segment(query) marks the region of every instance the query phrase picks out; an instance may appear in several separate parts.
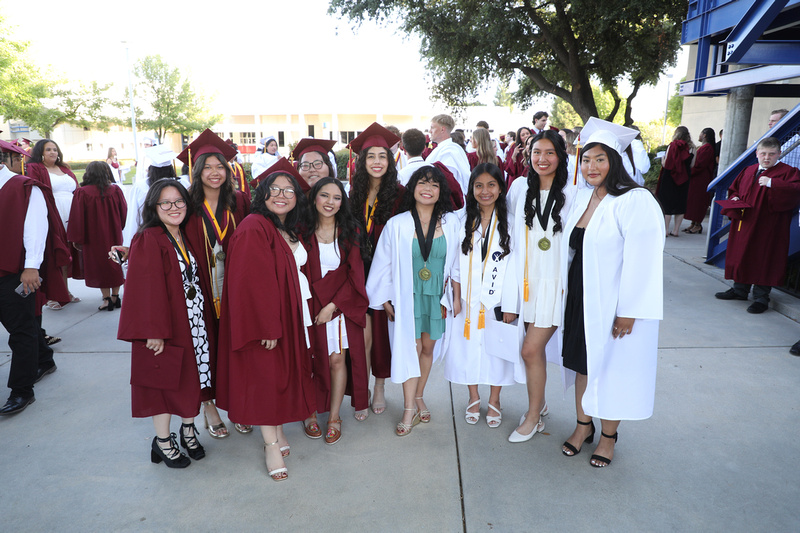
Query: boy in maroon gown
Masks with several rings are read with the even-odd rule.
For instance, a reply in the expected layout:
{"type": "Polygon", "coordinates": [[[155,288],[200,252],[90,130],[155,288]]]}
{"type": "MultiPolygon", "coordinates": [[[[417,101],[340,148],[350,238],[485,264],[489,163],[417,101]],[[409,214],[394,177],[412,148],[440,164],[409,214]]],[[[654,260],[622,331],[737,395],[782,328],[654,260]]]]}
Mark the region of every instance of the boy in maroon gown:
{"type": "Polygon", "coordinates": [[[724,300],[747,300],[752,284],[754,303],[747,308],[748,313],[762,313],[768,308],[769,296],[772,286],[781,285],[785,273],[788,253],[791,221],[794,212],[800,202],[800,172],[796,168],[777,162],[780,151],[780,143],[774,136],[762,140],[757,147],[758,164],[748,167],[737,176],[728,191],[728,199],[743,202],[743,212],[740,219],[732,221],[726,252],[725,278],[734,280],[733,288],[715,294],[716,298],[724,300]]]}

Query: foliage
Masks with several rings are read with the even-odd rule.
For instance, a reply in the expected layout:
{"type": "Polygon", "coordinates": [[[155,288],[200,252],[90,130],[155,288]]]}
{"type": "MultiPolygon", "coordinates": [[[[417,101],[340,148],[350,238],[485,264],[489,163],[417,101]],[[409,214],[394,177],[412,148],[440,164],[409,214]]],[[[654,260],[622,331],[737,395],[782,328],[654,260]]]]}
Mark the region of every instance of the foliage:
{"type": "Polygon", "coordinates": [[[506,107],[513,112],[514,106],[514,94],[509,91],[508,83],[500,83],[496,91],[495,96],[493,100],[493,105],[498,106],[506,107]]]}
{"type": "MultiPolygon", "coordinates": [[[[593,97],[596,105],[599,118],[620,124],[623,124],[624,117],[618,110],[616,106],[613,94],[609,91],[601,89],[598,85],[594,84],[592,87],[593,97]]],[[[555,126],[561,128],[573,128],[581,125],[585,122],[572,107],[570,104],[561,98],[556,98],[553,103],[550,113],[550,123],[555,126]]]]}
{"type": "Polygon", "coordinates": [[[680,23],[685,13],[685,4],[668,0],[606,0],[599,2],[592,0],[493,0],[451,0],[447,1],[413,0],[331,0],[328,12],[347,17],[356,24],[366,19],[387,23],[398,21],[403,32],[421,35],[421,54],[426,58],[434,79],[433,95],[454,107],[461,107],[495,78],[507,83],[516,78],[519,88],[513,99],[525,108],[534,97],[549,93],[561,98],[573,107],[583,121],[599,114],[592,90],[592,80],[611,92],[614,111],[624,108],[624,123],[632,124],[632,102],[642,85],[654,84],[665,67],[674,65],[679,47],[680,23]],[[633,89],[628,95],[618,95],[617,83],[626,78],[633,89]]]}
{"type": "MultiPolygon", "coordinates": [[[[135,99],[147,101],[145,108],[135,107],[137,122],[143,130],[154,130],[160,143],[167,133],[177,133],[188,135],[210,127],[221,120],[221,116],[210,116],[204,97],[194,91],[188,78],[182,78],[179,70],[168,65],[159,55],[145,57],[136,63],[133,70],[137,80],[134,90],[135,99]]],[[[115,105],[122,110],[128,107],[126,103],[119,102],[115,105]]]]}
{"type": "Polygon", "coordinates": [[[340,181],[347,182],[347,167],[349,160],[349,149],[343,149],[335,152],[335,156],[337,167],[337,175],[340,181]]]}
{"type": "Polygon", "coordinates": [[[667,124],[674,128],[680,125],[682,120],[683,100],[685,98],[679,95],[680,84],[675,84],[673,95],[669,98],[667,106],[667,124]]]}

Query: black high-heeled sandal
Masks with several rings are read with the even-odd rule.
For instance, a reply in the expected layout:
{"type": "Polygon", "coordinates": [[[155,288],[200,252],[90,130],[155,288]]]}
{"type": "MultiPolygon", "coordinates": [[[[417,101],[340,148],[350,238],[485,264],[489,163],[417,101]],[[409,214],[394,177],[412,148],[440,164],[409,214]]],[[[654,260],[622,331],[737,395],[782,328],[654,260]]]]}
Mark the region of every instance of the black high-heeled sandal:
{"type": "MultiPolygon", "coordinates": [[[[602,468],[610,465],[612,460],[605,457],[596,454],[591,456],[590,463],[591,466],[597,468],[602,468]],[[595,461],[593,460],[601,461],[606,464],[596,464],[591,461],[595,461]]],[[[601,436],[609,439],[613,439],[616,445],[618,437],[618,432],[612,435],[608,435],[601,431],[601,436]]]]}
{"type": "Polygon", "coordinates": [[[181,445],[185,448],[188,455],[195,460],[199,460],[205,457],[205,452],[203,447],[199,442],[197,438],[197,429],[194,423],[190,424],[181,423],[180,440],[181,445]],[[184,435],[184,428],[188,428],[192,429],[193,433],[192,435],[184,435]]]}
{"type": "Polygon", "coordinates": [[[120,309],[122,304],[121,303],[121,298],[118,293],[117,295],[112,294],[111,296],[115,299],[114,306],[115,309],[120,309]]]}
{"type": "MultiPolygon", "coordinates": [[[[568,457],[573,457],[580,453],[581,449],[576,449],[573,445],[566,441],[562,444],[562,454],[568,457]],[[563,448],[566,448],[573,453],[567,453],[563,448]]],[[[595,433],[595,427],[592,420],[588,422],[584,422],[577,420],[578,425],[591,425],[591,430],[590,435],[583,442],[591,444],[593,441],[595,433]]]]}
{"type": "Polygon", "coordinates": [[[106,306],[99,306],[98,309],[100,311],[111,311],[114,309],[114,305],[112,302],[110,297],[105,297],[102,299],[106,302],[106,306]]]}
{"type": "Polygon", "coordinates": [[[184,468],[190,465],[191,461],[187,456],[180,452],[176,441],[177,437],[175,433],[171,433],[168,438],[162,439],[156,436],[152,441],[151,458],[152,463],[157,464],[163,461],[168,468],[184,468]],[[158,442],[165,443],[170,442],[170,447],[165,451],[159,446],[158,442]]]}

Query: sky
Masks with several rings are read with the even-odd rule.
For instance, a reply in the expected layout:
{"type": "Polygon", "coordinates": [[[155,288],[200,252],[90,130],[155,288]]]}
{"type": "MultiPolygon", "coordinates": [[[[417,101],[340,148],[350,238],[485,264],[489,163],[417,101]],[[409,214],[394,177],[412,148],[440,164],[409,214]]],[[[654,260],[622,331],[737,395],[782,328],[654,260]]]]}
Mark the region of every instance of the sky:
{"type": "MultiPolygon", "coordinates": [[[[347,20],[327,14],[328,0],[274,0],[227,2],[197,0],[192,3],[168,0],[154,3],[112,2],[106,0],[36,1],[35,15],[18,2],[0,0],[0,10],[15,38],[29,42],[29,57],[35,65],[64,74],[68,79],[112,83],[120,96],[127,86],[126,41],[132,63],[148,55],[160,54],[165,61],[190,77],[193,85],[212,99],[212,112],[221,114],[354,112],[411,113],[428,114],[441,111],[445,106],[430,100],[430,80],[419,52],[420,38],[400,33],[394,25],[382,26],[369,21],[356,28],[347,20]],[[220,5],[237,6],[237,11],[221,12],[220,5]]],[[[663,114],[667,88],[664,79],[655,87],[642,89],[634,102],[634,119],[648,121],[663,114]]],[[[670,85],[685,75],[687,53],[683,53],[670,85]]],[[[494,91],[493,86],[479,100],[490,105],[494,91]]]]}

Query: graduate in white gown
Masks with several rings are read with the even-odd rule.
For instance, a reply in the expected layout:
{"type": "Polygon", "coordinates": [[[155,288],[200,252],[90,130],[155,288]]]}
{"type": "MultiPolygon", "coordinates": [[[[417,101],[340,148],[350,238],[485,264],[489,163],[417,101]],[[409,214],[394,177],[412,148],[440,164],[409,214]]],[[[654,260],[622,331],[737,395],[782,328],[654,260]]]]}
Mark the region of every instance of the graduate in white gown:
{"type": "Polygon", "coordinates": [[[509,437],[509,442],[525,442],[544,429],[542,417],[548,411],[544,395],[547,361],[560,363],[557,338],[552,337],[562,321],[562,280],[560,268],[560,252],[565,243],[562,229],[564,218],[569,212],[575,189],[567,186],[567,154],[564,140],[555,131],[547,130],[532,138],[531,157],[526,189],[519,195],[512,224],[512,258],[507,268],[502,299],[503,320],[507,323],[517,322],[521,335],[524,330],[524,340],[521,351],[521,362],[517,365],[515,380],[526,384],[528,393],[528,409],[517,427],[509,437]]]}
{"type": "Polygon", "coordinates": [[[602,467],[611,464],[620,420],[646,419],[652,415],[654,402],[659,322],[663,314],[663,251],[665,236],[664,218],[658,202],[648,190],[638,186],[624,169],[622,155],[627,144],[607,130],[599,130],[589,136],[581,154],[581,170],[588,184],[594,188],[578,191],[572,210],[564,225],[564,234],[570,245],[561,249],[561,276],[565,280],[564,303],[565,308],[563,352],[565,382],[568,386],[574,381],[578,423],[575,430],[563,445],[563,455],[573,456],[579,453],[584,442],[592,443],[595,431],[592,417],[601,418],[601,437],[590,462],[591,466],[602,467]],[[583,261],[573,261],[577,254],[583,261]]]}
{"type": "Polygon", "coordinates": [[[490,385],[490,391],[486,420],[490,428],[497,428],[502,420],[500,400],[501,387],[514,384],[514,364],[509,357],[518,354],[518,341],[514,327],[497,320],[495,311],[501,304],[501,291],[507,263],[511,251],[510,228],[506,204],[506,188],[502,169],[491,163],[481,163],[476,166],[471,175],[466,198],[466,208],[459,216],[460,231],[459,238],[461,252],[453,273],[454,299],[461,299],[461,312],[454,317],[452,327],[447,330],[448,350],[445,355],[444,376],[449,382],[468,385],[469,401],[465,414],[466,423],[475,424],[480,420],[480,399],[478,385],[490,385]],[[502,342],[506,337],[495,334],[502,328],[510,329],[515,342],[509,346],[502,342]]]}
{"type": "Polygon", "coordinates": [[[262,153],[258,153],[254,155],[251,165],[251,176],[257,177],[267,170],[282,157],[278,151],[278,142],[276,138],[270,135],[260,140],[264,142],[264,149],[262,153]]]}
{"type": "Polygon", "coordinates": [[[421,167],[412,175],[402,201],[399,214],[389,219],[377,243],[366,286],[370,308],[386,310],[389,320],[389,333],[391,349],[391,381],[403,384],[404,414],[396,429],[397,436],[407,436],[418,422],[430,422],[432,416],[423,399],[424,390],[433,361],[446,348],[438,341],[449,327],[453,314],[458,314],[460,301],[452,303],[451,274],[459,252],[459,217],[452,212],[452,202],[447,180],[437,167],[421,167]],[[440,304],[448,311],[445,315],[441,310],[440,304]]]}

